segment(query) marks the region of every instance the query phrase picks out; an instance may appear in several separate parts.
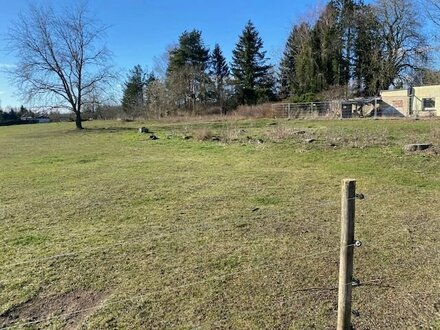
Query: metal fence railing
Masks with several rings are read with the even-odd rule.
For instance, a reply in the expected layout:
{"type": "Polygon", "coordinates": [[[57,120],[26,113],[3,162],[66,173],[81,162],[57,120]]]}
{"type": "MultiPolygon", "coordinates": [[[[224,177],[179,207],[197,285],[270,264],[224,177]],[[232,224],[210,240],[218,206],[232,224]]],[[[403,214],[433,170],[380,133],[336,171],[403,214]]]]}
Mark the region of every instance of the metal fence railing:
{"type": "Polygon", "coordinates": [[[408,97],[389,97],[382,99],[378,98],[364,99],[338,100],[322,102],[294,103],[280,103],[272,104],[272,110],[277,116],[291,119],[310,118],[352,118],[375,117],[409,117],[428,116],[435,113],[435,108],[432,112],[422,108],[420,104],[408,97]]]}
{"type": "Polygon", "coordinates": [[[277,113],[281,116],[288,118],[313,118],[320,117],[335,118],[340,116],[341,106],[341,101],[336,101],[319,102],[301,103],[277,103],[272,105],[273,111],[277,113]]]}

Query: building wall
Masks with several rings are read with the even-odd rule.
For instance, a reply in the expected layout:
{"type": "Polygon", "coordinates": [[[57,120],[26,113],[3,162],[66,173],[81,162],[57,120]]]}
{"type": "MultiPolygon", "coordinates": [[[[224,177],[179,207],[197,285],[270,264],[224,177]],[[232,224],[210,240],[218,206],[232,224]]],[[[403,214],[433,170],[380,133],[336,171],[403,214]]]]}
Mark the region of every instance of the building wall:
{"type": "Polygon", "coordinates": [[[414,115],[419,117],[440,116],[440,85],[436,85],[432,86],[425,86],[415,87],[411,90],[407,89],[387,91],[381,91],[382,103],[381,101],[380,109],[383,115],[388,116],[405,116],[405,117],[414,115]],[[430,108],[426,107],[427,104],[430,108]]]}
{"type": "Polygon", "coordinates": [[[409,95],[408,90],[403,90],[381,91],[382,101],[380,105],[380,110],[383,116],[388,116],[405,117],[409,115],[409,111],[410,99],[409,95]]]}
{"type": "Polygon", "coordinates": [[[440,116],[440,85],[433,86],[429,86],[413,87],[414,94],[414,98],[413,96],[412,103],[413,113],[418,116],[423,117],[436,116],[440,116]],[[427,108],[423,104],[428,102],[424,102],[424,99],[431,99],[435,102],[434,107],[427,108]]]}

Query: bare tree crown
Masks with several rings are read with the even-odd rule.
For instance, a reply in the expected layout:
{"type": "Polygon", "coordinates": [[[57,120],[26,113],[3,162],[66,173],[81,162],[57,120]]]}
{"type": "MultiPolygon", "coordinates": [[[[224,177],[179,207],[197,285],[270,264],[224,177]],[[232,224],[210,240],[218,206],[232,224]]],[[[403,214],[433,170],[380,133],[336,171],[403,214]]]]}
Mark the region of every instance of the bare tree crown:
{"type": "Polygon", "coordinates": [[[52,7],[41,7],[30,5],[27,12],[19,16],[15,24],[10,30],[8,36],[9,49],[17,58],[17,65],[10,71],[14,84],[18,87],[19,93],[27,102],[31,102],[60,107],[67,107],[77,115],[77,127],[81,129],[80,118],[81,109],[88,99],[96,96],[99,91],[106,88],[112,78],[111,68],[109,64],[111,55],[107,48],[101,43],[105,30],[97,21],[90,17],[85,2],[73,8],[57,11],[52,7]]]}

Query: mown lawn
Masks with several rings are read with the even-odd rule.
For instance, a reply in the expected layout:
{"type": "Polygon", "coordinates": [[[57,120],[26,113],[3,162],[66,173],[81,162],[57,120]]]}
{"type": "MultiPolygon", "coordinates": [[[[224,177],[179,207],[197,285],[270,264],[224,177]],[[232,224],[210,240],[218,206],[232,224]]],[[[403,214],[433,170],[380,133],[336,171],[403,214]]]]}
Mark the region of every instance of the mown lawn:
{"type": "Polygon", "coordinates": [[[288,121],[279,119],[177,123],[87,122],[83,131],[76,131],[72,123],[55,123],[0,128],[0,327],[19,329],[124,329],[334,329],[336,321],[340,218],[340,185],[343,178],[357,178],[358,191],[366,194],[366,199],[357,203],[356,236],[364,245],[355,252],[355,276],[363,284],[353,289],[354,329],[440,329],[440,154],[440,121],[381,120],[337,121],[288,121]],[[411,154],[403,152],[402,146],[411,142],[433,142],[437,149],[411,154]],[[155,142],[136,130],[145,125],[159,137],[155,142]]]}

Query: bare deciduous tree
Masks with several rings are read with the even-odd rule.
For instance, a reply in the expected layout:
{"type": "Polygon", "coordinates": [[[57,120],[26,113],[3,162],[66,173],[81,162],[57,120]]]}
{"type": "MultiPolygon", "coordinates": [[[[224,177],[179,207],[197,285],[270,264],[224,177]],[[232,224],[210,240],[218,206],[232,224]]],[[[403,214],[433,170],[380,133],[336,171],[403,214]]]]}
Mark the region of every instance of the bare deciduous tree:
{"type": "Polygon", "coordinates": [[[375,5],[378,21],[381,25],[382,39],[382,69],[382,86],[387,87],[396,83],[396,81],[405,82],[412,71],[422,66],[426,60],[428,47],[425,38],[421,32],[421,26],[420,19],[412,1],[408,0],[378,0],[375,5]]]}
{"type": "Polygon", "coordinates": [[[440,28],[440,0],[418,0],[420,7],[424,9],[427,17],[434,23],[437,29],[440,28]]]}
{"type": "Polygon", "coordinates": [[[73,8],[65,8],[61,11],[57,11],[52,7],[41,7],[30,5],[27,11],[19,16],[17,20],[8,33],[8,47],[18,60],[17,65],[9,72],[22,97],[29,102],[37,102],[54,107],[69,108],[75,115],[76,128],[82,129],[81,116],[82,106],[95,95],[109,86],[113,76],[109,63],[111,55],[107,48],[102,44],[102,39],[105,29],[90,16],[85,2],[81,2],[73,8]]]}
{"type": "Polygon", "coordinates": [[[151,82],[148,87],[146,91],[146,97],[148,100],[148,112],[147,110],[148,115],[157,118],[159,118],[167,116],[169,112],[173,107],[170,98],[172,94],[169,93],[164,83],[158,79],[151,82]]]}

